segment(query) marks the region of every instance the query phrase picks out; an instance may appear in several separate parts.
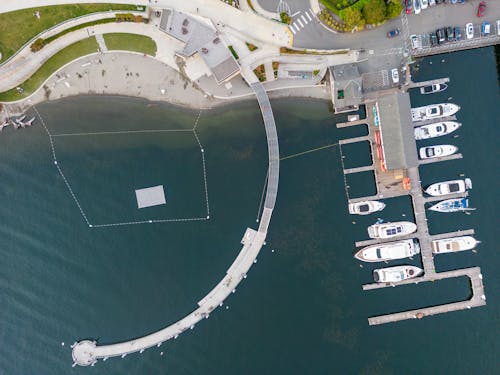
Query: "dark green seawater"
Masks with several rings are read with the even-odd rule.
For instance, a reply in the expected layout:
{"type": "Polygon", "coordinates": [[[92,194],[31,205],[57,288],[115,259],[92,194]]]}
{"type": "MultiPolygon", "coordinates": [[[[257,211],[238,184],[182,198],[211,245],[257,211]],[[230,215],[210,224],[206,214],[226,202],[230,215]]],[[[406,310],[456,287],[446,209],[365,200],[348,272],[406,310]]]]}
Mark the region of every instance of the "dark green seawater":
{"type": "MultiPolygon", "coordinates": [[[[412,93],[413,106],[449,100],[461,105],[459,137],[443,137],[434,142],[458,144],[465,159],[420,168],[424,185],[465,174],[474,180],[470,203],[479,209],[471,214],[428,215],[433,233],[474,227],[481,242],[477,253],[467,252],[435,258],[438,271],[481,265],[488,303],[486,307],[369,328],[368,316],[469,298],[470,290],[465,279],[363,292],[360,285],[370,281],[372,265],[362,267],[352,258],[354,241],[366,238],[366,227],[377,218],[355,218],[348,215],[338,147],[333,147],[282,161],[278,199],[267,243],[248,276],[223,307],[179,338],[142,353],[101,361],[93,368],[71,368],[71,344],[77,339],[96,338],[102,345],[144,335],[172,323],[194,309],[198,300],[217,284],[240,250],[239,242],[246,227],[254,227],[268,162],[265,134],[257,104],[252,101],[202,112],[196,131],[205,152],[210,214],[210,220],[89,228],[53,162],[48,137],[39,121],[33,128],[16,131],[7,128],[0,136],[1,192],[0,333],[0,374],[487,374],[499,373],[499,253],[496,237],[499,178],[498,125],[500,102],[493,47],[421,60],[415,81],[447,76],[452,79],[448,91],[428,96],[412,93]]],[[[90,223],[98,224],[205,216],[207,212],[200,147],[191,131],[199,113],[129,98],[79,97],[37,106],[52,135],[140,129],[187,130],[179,132],[133,133],[53,137],[58,163],[90,223]],[[167,205],[138,211],[133,190],[161,184],[166,186],[167,205]]],[[[340,139],[364,134],[366,128],[337,130],[334,124],[347,118],[330,114],[326,101],[273,100],[282,157],[334,143],[340,139]]],[[[380,217],[391,221],[412,215],[408,198],[391,199],[380,217]]],[[[344,149],[346,167],[362,165],[369,159],[366,144],[344,149]]],[[[368,173],[348,180],[351,196],[370,194],[374,185],[368,173]]]]}

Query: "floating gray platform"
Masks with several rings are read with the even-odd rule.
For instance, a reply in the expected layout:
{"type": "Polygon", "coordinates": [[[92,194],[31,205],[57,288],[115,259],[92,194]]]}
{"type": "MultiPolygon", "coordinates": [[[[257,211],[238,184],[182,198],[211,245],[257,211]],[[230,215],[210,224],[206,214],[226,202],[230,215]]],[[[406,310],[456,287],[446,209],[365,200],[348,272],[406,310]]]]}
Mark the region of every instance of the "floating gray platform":
{"type": "Polygon", "coordinates": [[[159,185],[157,186],[135,190],[137,201],[138,208],[144,208],[149,207],[166,204],[166,200],[164,192],[163,185],[159,185]]]}

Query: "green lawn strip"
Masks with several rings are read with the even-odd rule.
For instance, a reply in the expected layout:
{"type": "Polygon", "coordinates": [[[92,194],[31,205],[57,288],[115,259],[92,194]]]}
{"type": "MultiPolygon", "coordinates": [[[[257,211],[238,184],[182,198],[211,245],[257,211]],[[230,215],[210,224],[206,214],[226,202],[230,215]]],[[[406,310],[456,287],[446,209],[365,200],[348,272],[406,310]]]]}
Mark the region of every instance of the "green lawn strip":
{"type": "Polygon", "coordinates": [[[49,6],[19,10],[0,14],[0,53],[2,53],[2,61],[13,55],[17,51],[26,43],[31,39],[43,31],[52,27],[66,20],[92,13],[113,10],[137,10],[136,5],[116,4],[104,4],[80,4],[49,6]],[[40,11],[40,20],[34,15],[36,11],[40,11]]]}
{"type": "Polygon", "coordinates": [[[103,35],[108,50],[119,50],[132,51],[147,54],[152,56],[156,56],[157,47],[155,42],[149,37],[143,35],[126,33],[109,33],[103,35]]]}
{"type": "Polygon", "coordinates": [[[13,101],[22,99],[28,96],[37,90],[50,75],[66,64],[82,56],[98,51],[98,45],[95,37],[91,37],[72,44],[58,52],[50,58],[28,79],[19,86],[25,90],[21,95],[17,92],[16,88],[0,93],[0,101],[13,101]]]}
{"type": "Polygon", "coordinates": [[[111,23],[116,21],[116,20],[115,16],[111,18],[107,18],[93,21],[77,25],[70,28],[64,30],[59,33],[52,36],[48,38],[44,39],[45,44],[47,44],[60,37],[71,32],[84,28],[101,24],[111,23]]]}

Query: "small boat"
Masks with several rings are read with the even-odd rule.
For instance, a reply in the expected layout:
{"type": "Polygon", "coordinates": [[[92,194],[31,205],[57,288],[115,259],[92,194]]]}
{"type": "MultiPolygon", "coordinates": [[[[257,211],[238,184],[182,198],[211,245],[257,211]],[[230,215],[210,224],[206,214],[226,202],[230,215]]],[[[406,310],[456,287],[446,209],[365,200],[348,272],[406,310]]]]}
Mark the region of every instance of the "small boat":
{"type": "Polygon", "coordinates": [[[19,118],[15,119],[15,120],[18,124],[22,124],[21,123],[26,117],[26,115],[23,115],[19,118]]]}
{"type": "Polygon", "coordinates": [[[469,250],[473,249],[480,242],[471,236],[461,236],[457,237],[434,240],[431,243],[432,252],[436,254],[447,253],[469,250]]]}
{"type": "Polygon", "coordinates": [[[25,123],[26,126],[31,126],[33,123],[35,119],[35,117],[32,118],[25,123]]]}
{"type": "Polygon", "coordinates": [[[370,214],[374,212],[383,210],[386,206],[385,203],[377,201],[361,201],[363,202],[350,203],[349,206],[349,213],[351,214],[366,215],[370,214]]]}
{"type": "Polygon", "coordinates": [[[461,125],[461,123],[454,121],[446,121],[442,122],[439,122],[421,126],[414,129],[415,139],[418,140],[433,138],[449,134],[458,129],[461,125]]]}
{"type": "Polygon", "coordinates": [[[428,195],[435,196],[439,196],[451,194],[456,193],[464,193],[468,189],[472,189],[472,181],[468,178],[462,180],[452,180],[436,183],[429,186],[425,191],[428,195]]]}
{"type": "Polygon", "coordinates": [[[381,239],[396,237],[405,235],[410,234],[416,231],[417,227],[414,223],[406,221],[401,221],[397,222],[380,223],[374,224],[368,227],[368,234],[370,238],[383,238],[381,239]]]}
{"type": "Polygon", "coordinates": [[[458,147],[451,145],[436,145],[434,146],[421,147],[419,150],[419,155],[421,159],[426,159],[442,157],[452,155],[458,151],[458,147]]]}
{"type": "Polygon", "coordinates": [[[397,266],[380,269],[375,269],[373,272],[374,281],[379,283],[388,282],[397,282],[408,279],[417,277],[423,273],[422,269],[418,267],[406,265],[401,266],[397,266]]]}
{"type": "Polygon", "coordinates": [[[467,198],[457,198],[455,199],[450,199],[442,201],[436,204],[428,209],[439,212],[453,212],[464,211],[475,210],[475,208],[469,208],[469,202],[467,198]]]}
{"type": "Polygon", "coordinates": [[[460,110],[460,106],[452,103],[439,103],[441,104],[436,104],[420,107],[415,108],[411,108],[412,121],[420,121],[438,118],[450,116],[454,114],[460,110]]]}
{"type": "Polygon", "coordinates": [[[438,84],[434,84],[421,87],[420,89],[420,93],[425,95],[426,94],[430,94],[440,92],[446,90],[448,86],[444,83],[439,84],[438,82],[438,84]]]}
{"type": "Polygon", "coordinates": [[[354,256],[357,259],[366,262],[379,262],[400,259],[411,257],[421,251],[418,242],[411,239],[396,242],[384,243],[365,247],[359,250],[354,256]]]}

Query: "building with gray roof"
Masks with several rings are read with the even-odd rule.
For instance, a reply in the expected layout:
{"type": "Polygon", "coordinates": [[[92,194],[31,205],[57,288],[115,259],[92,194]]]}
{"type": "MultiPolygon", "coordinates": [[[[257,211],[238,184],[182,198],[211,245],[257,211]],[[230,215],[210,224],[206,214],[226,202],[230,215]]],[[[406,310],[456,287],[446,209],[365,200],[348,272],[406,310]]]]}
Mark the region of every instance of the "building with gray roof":
{"type": "Polygon", "coordinates": [[[329,67],[332,98],[333,105],[337,113],[354,111],[358,109],[359,105],[363,103],[362,77],[359,72],[357,64],[352,63],[350,64],[343,64],[329,67]]]}
{"type": "Polygon", "coordinates": [[[163,10],[159,28],[169,35],[177,39],[185,44],[182,51],[177,51],[178,55],[188,59],[196,53],[200,55],[214,76],[218,84],[222,83],[233,77],[239,73],[240,69],[239,65],[222,38],[216,30],[208,25],[184,13],[169,9],[163,10]]]}

